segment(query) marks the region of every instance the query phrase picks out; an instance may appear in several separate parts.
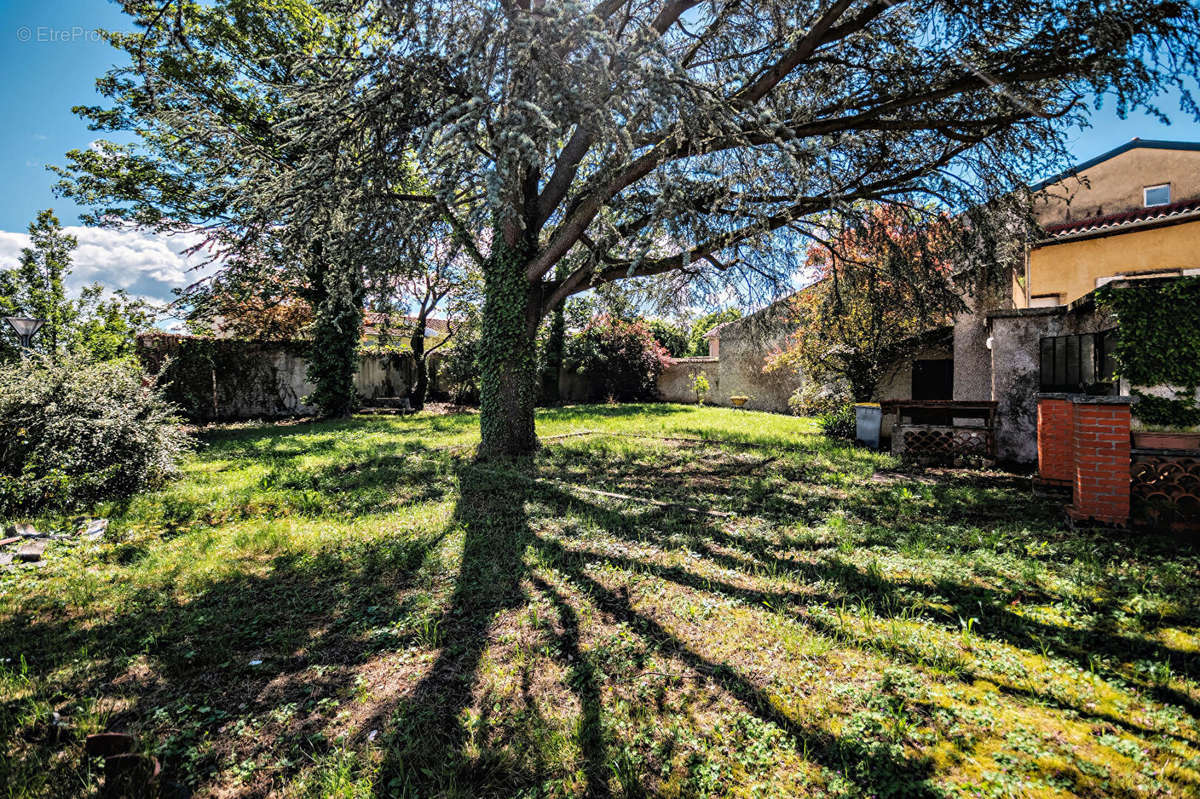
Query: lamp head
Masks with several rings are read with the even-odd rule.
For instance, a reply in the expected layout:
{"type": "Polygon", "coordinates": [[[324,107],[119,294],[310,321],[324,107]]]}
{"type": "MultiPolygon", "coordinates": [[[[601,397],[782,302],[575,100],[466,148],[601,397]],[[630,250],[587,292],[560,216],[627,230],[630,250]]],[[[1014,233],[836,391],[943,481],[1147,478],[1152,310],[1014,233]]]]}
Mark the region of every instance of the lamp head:
{"type": "Polygon", "coordinates": [[[41,329],[44,324],[44,320],[38,319],[15,317],[4,317],[5,321],[9,324],[19,337],[25,338],[34,336],[41,329]]]}

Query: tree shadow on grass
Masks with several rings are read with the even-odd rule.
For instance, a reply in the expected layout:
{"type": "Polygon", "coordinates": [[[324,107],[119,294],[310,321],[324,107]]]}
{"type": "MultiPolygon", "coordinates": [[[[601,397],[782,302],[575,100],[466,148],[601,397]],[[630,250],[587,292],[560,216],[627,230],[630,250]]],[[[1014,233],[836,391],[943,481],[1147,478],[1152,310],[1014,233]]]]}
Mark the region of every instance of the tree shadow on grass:
{"type": "MultiPolygon", "coordinates": [[[[1040,585],[1002,578],[993,588],[971,580],[945,579],[931,583],[912,579],[889,579],[827,554],[812,562],[779,555],[781,549],[792,550],[790,543],[732,536],[710,518],[687,512],[688,506],[705,506],[702,484],[675,482],[669,468],[638,467],[636,463],[620,463],[605,472],[602,457],[568,459],[577,474],[603,476],[603,485],[616,484],[633,496],[627,502],[652,502],[668,496],[677,503],[670,513],[648,511],[631,524],[631,515],[600,504],[589,506],[575,490],[561,504],[595,520],[597,528],[630,541],[651,543],[665,535],[678,544],[681,534],[691,549],[724,568],[742,572],[785,573],[807,584],[828,587],[808,595],[783,592],[767,594],[727,585],[716,589],[729,596],[756,603],[766,601],[796,605],[850,601],[864,606],[882,618],[920,613],[949,604],[949,610],[935,610],[934,618],[956,633],[961,620],[980,615],[979,635],[1034,654],[1049,643],[1052,653],[1085,671],[1107,673],[1119,683],[1132,680],[1145,694],[1198,717],[1200,706],[1188,693],[1169,686],[1151,684],[1097,661],[1096,655],[1122,664],[1130,659],[1162,664],[1184,679],[1196,677],[1200,662],[1192,652],[1180,650],[1150,636],[1116,630],[1116,618],[1127,614],[1122,604],[1137,593],[1128,587],[1101,587],[1084,624],[1052,624],[1015,612],[1013,602],[1054,604],[1071,598],[1040,585]]],[[[872,491],[870,496],[825,497],[818,507],[799,505],[786,497],[771,503],[751,503],[732,495],[728,504],[739,514],[758,514],[777,527],[799,518],[812,523],[836,510],[861,523],[889,521],[887,539],[856,541],[858,546],[895,545],[899,536],[910,535],[934,553],[966,552],[987,546],[1014,547],[1029,561],[1022,548],[1031,541],[1020,526],[1043,531],[1054,522],[1050,503],[1027,498],[1027,480],[988,473],[979,477],[956,470],[872,491]],[[914,497],[928,501],[926,510],[909,506],[914,497]],[[981,525],[983,537],[960,533],[974,529],[966,525],[981,525]]],[[[1154,539],[1078,531],[1049,536],[1082,558],[1118,564],[1128,560],[1151,566],[1179,552],[1154,539]]],[[[667,568],[629,561],[624,566],[703,591],[713,582],[680,568],[667,568]]],[[[1188,612],[1174,611],[1158,620],[1158,626],[1194,618],[1188,612]]],[[[718,469],[704,461],[695,467],[699,474],[718,469]]],[[[1194,600],[1182,595],[1177,601],[1194,608],[1194,600]]],[[[611,553],[594,552],[593,557],[615,560],[611,553]]]]}
{"type": "MultiPolygon", "coordinates": [[[[220,577],[188,595],[157,585],[129,595],[126,612],[106,620],[68,618],[56,603],[0,623],[0,652],[24,653],[41,676],[67,666],[86,648],[95,674],[82,690],[126,697],[114,725],[156,731],[169,774],[195,776],[194,788],[231,768],[229,760],[283,751],[298,761],[275,772],[273,780],[241,786],[245,795],[269,795],[334,746],[322,737],[334,722],[318,705],[324,698],[349,702],[359,667],[410,650],[425,658],[399,677],[398,696],[371,705],[369,718],[353,720],[352,739],[360,744],[368,729],[381,729],[384,760],[372,786],[378,796],[509,796],[523,791],[534,794],[560,762],[517,751],[522,741],[489,740],[486,723],[468,721],[472,713],[507,713],[480,683],[493,643],[513,631],[513,617],[534,593],[547,599],[558,626],[546,639],[580,708],[574,731],[587,796],[605,796],[617,751],[605,724],[605,695],[612,685],[589,657],[587,616],[573,604],[576,597],[596,608],[607,623],[624,624],[650,648],[684,664],[710,694],[724,693],[759,718],[787,732],[803,757],[847,777],[863,794],[931,795],[932,764],[791,717],[736,659],[713,657],[632,604],[627,593],[596,578],[595,561],[760,607],[791,608],[853,596],[884,615],[949,592],[958,613],[980,604],[1000,614],[1008,595],[954,582],[935,586],[888,579],[828,556],[803,564],[782,555],[776,542],[731,534],[720,519],[671,506],[613,502],[541,479],[571,453],[565,450],[536,466],[528,461],[482,467],[438,456],[439,492],[457,489],[458,502],[447,529],[429,536],[376,540],[330,553],[284,553],[250,572],[220,577]],[[607,537],[668,549],[684,547],[730,572],[790,574],[813,591],[764,591],[642,558],[572,544],[551,527],[578,519],[594,525],[607,537]],[[447,534],[463,534],[461,564],[442,610],[415,591],[420,571],[447,534]],[[271,720],[257,729],[258,744],[224,745],[232,727],[260,723],[291,704],[299,707],[292,721],[271,720]]],[[[709,499],[683,473],[667,478],[661,469],[588,461],[585,485],[608,490],[620,478],[623,490],[702,507],[709,499]]],[[[798,518],[817,520],[836,510],[865,515],[870,502],[865,498],[822,496],[818,507],[785,498],[767,505],[736,489],[729,501],[738,514],[759,514],[776,529],[798,518]]],[[[388,486],[408,492],[403,459],[365,458],[347,473],[337,464],[316,475],[331,494],[388,486]]],[[[938,518],[950,518],[967,498],[933,487],[938,518]]],[[[696,472],[727,480],[752,479],[719,463],[702,463],[696,472]]],[[[515,720],[526,728],[543,723],[534,713],[515,720]]],[[[896,510],[885,503],[873,511],[883,518],[896,510]]],[[[1011,523],[1041,511],[1025,509],[1011,523]]],[[[652,774],[634,774],[649,786],[652,774]]]]}
{"type": "MultiPolygon", "coordinates": [[[[158,584],[128,593],[116,614],[91,619],[64,612],[64,605],[51,597],[42,608],[26,603],[26,613],[0,620],[0,652],[23,657],[36,684],[81,662],[88,665],[67,696],[52,690],[43,697],[73,731],[82,697],[94,697],[101,706],[112,708],[107,728],[134,732],[140,745],[161,757],[166,780],[201,790],[215,778],[227,780],[231,762],[288,762],[277,775],[247,776],[239,787],[240,796],[267,796],[276,789],[275,780],[296,776],[305,764],[330,752],[329,729],[335,709],[352,697],[356,671],[381,653],[419,644],[423,608],[416,586],[419,571],[447,533],[352,543],[328,553],[289,552],[275,556],[249,573],[240,571],[217,578],[193,592],[158,584]]],[[[48,770],[54,796],[78,796],[83,765],[79,741],[35,738],[24,756],[48,770]]],[[[22,701],[0,707],[0,735],[29,735],[14,727],[22,701]]]]}
{"type": "MultiPolygon", "coordinates": [[[[605,738],[600,675],[580,646],[580,618],[558,589],[527,563],[531,556],[553,570],[611,621],[627,625],[652,648],[679,659],[703,682],[729,695],[750,712],[788,733],[805,756],[859,784],[862,789],[877,793],[902,792],[907,796],[932,796],[927,762],[897,755],[801,722],[785,713],[735,665],[705,657],[647,615],[634,609],[626,596],[601,584],[584,571],[586,555],[572,552],[535,530],[525,507],[532,499],[570,513],[589,505],[559,488],[537,481],[528,462],[496,468],[465,467],[460,473],[460,503],[454,518],[466,529],[462,561],[452,600],[439,628],[443,647],[432,667],[390,714],[386,757],[376,783],[376,796],[506,796],[534,788],[549,775],[536,773],[490,745],[484,724],[467,724],[467,712],[476,702],[481,663],[497,635],[496,622],[526,601],[528,589],[548,596],[561,626],[555,649],[580,706],[577,740],[586,779],[585,796],[609,795],[608,775],[614,771],[605,738]]],[[[603,515],[612,527],[628,529],[640,522],[608,509],[588,508],[603,515]]],[[[653,565],[629,563],[629,568],[654,570],[653,565]]],[[[669,572],[669,576],[683,581],[683,573],[669,572]]]]}
{"type": "MultiPolygon", "coordinates": [[[[476,678],[497,617],[524,602],[523,583],[526,577],[525,550],[532,536],[525,508],[527,483],[467,464],[458,472],[459,495],[452,525],[464,529],[461,562],[449,606],[438,624],[438,640],[442,647],[435,661],[387,719],[386,757],[377,780],[377,796],[427,796],[453,794],[469,786],[478,786],[496,780],[496,764],[469,757],[465,751],[468,733],[462,714],[472,703],[476,678]]],[[[519,776],[507,774],[500,783],[524,782],[519,776]]],[[[528,461],[514,463],[514,469],[531,468],[528,461]]]]}

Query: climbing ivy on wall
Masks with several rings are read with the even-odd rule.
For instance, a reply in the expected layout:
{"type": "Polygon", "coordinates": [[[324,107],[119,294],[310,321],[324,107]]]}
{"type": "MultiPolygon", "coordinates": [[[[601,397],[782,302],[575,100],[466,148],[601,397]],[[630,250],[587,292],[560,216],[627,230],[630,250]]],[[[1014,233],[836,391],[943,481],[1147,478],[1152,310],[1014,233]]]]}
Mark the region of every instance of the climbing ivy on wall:
{"type": "Polygon", "coordinates": [[[1200,409],[1196,404],[1196,390],[1200,383],[1200,277],[1187,277],[1167,281],[1141,282],[1130,285],[1109,284],[1101,288],[1096,295],[1098,307],[1115,315],[1120,326],[1115,355],[1120,376],[1136,387],[1170,386],[1176,389],[1174,398],[1153,397],[1135,388],[1132,393],[1138,398],[1133,413],[1143,422],[1160,425],[1189,426],[1200,424],[1200,409]]]}
{"type": "Polygon", "coordinates": [[[318,248],[306,267],[310,283],[304,293],[315,311],[311,328],[312,338],[308,353],[307,377],[315,388],[305,402],[316,406],[322,416],[341,417],[350,415],[358,402],[353,380],[358,364],[358,347],[362,336],[364,287],[362,270],[359,266],[335,263],[318,248]]]}
{"type": "Polygon", "coordinates": [[[298,356],[304,355],[308,346],[306,342],[261,342],[240,340],[149,335],[138,338],[137,354],[144,367],[155,376],[166,398],[177,406],[190,421],[203,422],[237,417],[240,409],[246,402],[257,406],[267,415],[284,414],[292,411],[279,395],[276,374],[271,364],[271,354],[282,352],[298,356]]]}

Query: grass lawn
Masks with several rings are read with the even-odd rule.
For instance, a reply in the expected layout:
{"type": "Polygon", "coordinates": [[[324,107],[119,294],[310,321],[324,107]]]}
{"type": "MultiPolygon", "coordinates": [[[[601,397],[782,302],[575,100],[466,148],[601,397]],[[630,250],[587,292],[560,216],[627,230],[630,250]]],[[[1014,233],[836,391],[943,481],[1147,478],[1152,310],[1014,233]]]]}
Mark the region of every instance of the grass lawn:
{"type": "Polygon", "coordinates": [[[1126,533],[1070,532],[1052,502],[1033,496],[1028,477],[954,470],[905,473],[891,457],[832,444],[808,420],[722,409],[649,405],[569,408],[539,413],[542,452],[525,462],[476,465],[477,416],[423,416],[228,429],[207,434],[176,484],[103,512],[112,518],[111,542],[51,545],[45,567],[0,572],[0,796],[82,796],[95,789],[98,769],[81,755],[81,735],[102,729],[127,729],[163,761],[166,776],[203,796],[1117,796],[1200,795],[1200,558],[1189,544],[1126,533]],[[67,729],[58,736],[48,721],[56,710],[67,729]]]}

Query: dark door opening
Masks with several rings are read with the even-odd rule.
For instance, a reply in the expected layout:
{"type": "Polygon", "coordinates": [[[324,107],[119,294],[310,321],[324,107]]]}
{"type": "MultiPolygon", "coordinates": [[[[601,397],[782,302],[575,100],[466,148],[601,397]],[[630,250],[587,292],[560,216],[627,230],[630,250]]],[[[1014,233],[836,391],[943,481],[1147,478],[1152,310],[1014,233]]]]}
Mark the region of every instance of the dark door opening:
{"type": "Polygon", "coordinates": [[[940,359],[938,360],[917,360],[913,361],[911,399],[916,400],[953,400],[953,359],[940,359]]]}

